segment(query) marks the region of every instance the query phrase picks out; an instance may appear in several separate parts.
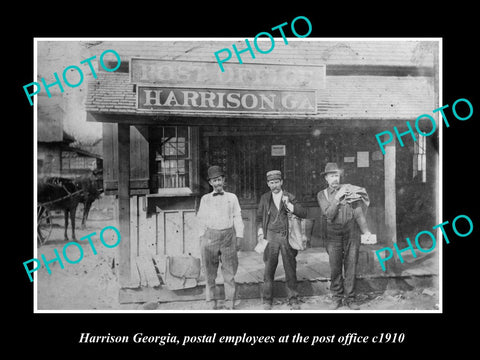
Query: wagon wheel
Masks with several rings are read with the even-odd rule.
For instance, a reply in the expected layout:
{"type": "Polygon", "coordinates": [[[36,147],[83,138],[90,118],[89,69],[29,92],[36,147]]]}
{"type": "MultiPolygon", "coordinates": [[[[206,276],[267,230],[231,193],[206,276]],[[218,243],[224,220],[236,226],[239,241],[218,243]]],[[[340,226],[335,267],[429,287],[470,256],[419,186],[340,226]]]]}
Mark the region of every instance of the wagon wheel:
{"type": "Polygon", "coordinates": [[[52,223],[52,218],[48,210],[43,206],[39,205],[37,208],[37,241],[40,246],[44,244],[48,239],[52,231],[53,224],[52,223]]]}

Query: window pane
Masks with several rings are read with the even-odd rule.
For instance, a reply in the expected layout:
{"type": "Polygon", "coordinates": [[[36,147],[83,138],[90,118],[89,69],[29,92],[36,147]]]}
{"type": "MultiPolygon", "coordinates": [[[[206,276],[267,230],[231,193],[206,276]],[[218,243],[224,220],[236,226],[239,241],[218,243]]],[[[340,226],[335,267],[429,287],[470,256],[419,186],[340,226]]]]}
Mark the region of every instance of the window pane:
{"type": "Polygon", "coordinates": [[[188,138],[188,127],[184,126],[180,126],[178,127],[177,128],[177,136],[180,138],[184,138],[184,139],[188,138]]]}
{"type": "Polygon", "coordinates": [[[425,137],[420,136],[417,142],[414,143],[413,164],[413,170],[412,177],[415,182],[426,182],[426,141],[425,137]]]}
{"type": "MultiPolygon", "coordinates": [[[[164,143],[163,150],[164,157],[165,156],[171,156],[175,154],[175,151],[171,142],[171,140],[168,140],[168,141],[164,143]]],[[[166,140],[165,138],[164,140],[166,140]]]]}
{"type": "Polygon", "coordinates": [[[62,169],[66,170],[69,169],[70,169],[70,161],[69,161],[70,159],[66,157],[62,157],[62,169]]]}
{"type": "Polygon", "coordinates": [[[189,187],[189,171],[190,161],[185,159],[188,155],[188,127],[165,127],[162,133],[161,143],[162,143],[161,153],[156,155],[158,176],[158,186],[161,188],[170,188],[189,187]]]}
{"type": "MultiPolygon", "coordinates": [[[[186,154],[186,150],[185,152],[186,146],[187,145],[183,142],[181,142],[179,141],[177,145],[178,156],[185,156],[186,154]]],[[[182,137],[181,140],[184,140],[182,137]]]]}
{"type": "Polygon", "coordinates": [[[164,127],[163,136],[165,138],[175,137],[176,135],[176,127],[164,127]]]}

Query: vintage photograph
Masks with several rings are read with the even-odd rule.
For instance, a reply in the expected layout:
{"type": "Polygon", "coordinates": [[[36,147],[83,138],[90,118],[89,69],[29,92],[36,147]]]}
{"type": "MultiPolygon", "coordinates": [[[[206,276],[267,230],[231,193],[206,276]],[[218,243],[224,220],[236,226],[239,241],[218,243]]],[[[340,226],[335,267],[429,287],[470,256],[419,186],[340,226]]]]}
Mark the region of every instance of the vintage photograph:
{"type": "Polygon", "coordinates": [[[442,312],[442,234],[433,227],[441,222],[441,115],[441,89],[442,41],[438,38],[290,38],[287,45],[281,37],[256,39],[222,38],[35,38],[35,82],[25,88],[25,107],[33,103],[35,122],[35,232],[32,237],[36,260],[25,265],[27,277],[33,278],[35,312],[280,312],[354,312],[442,312]],[[436,239],[417,234],[429,230],[436,239]]]}

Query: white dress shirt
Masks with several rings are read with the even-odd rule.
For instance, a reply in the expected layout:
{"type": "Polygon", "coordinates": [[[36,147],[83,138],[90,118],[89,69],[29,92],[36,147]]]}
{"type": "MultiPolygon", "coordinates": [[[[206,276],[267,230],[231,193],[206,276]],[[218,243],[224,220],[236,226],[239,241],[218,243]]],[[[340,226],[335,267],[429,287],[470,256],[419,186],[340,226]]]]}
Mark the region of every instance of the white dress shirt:
{"type": "Polygon", "coordinates": [[[224,195],[219,195],[213,196],[214,192],[209,193],[202,196],[199,209],[197,214],[197,218],[199,226],[199,236],[202,236],[205,232],[207,228],[218,230],[221,230],[234,227],[237,237],[243,238],[244,232],[244,226],[241,214],[241,210],[237,196],[232,193],[224,191],[224,195]]]}
{"type": "Polygon", "coordinates": [[[273,201],[278,211],[280,208],[280,206],[283,194],[283,190],[277,193],[272,192],[272,195],[273,201]]]}
{"type": "MultiPolygon", "coordinates": [[[[282,189],[281,191],[276,194],[273,191],[272,194],[273,201],[278,210],[280,209],[280,205],[284,194],[282,189]]],[[[291,212],[293,211],[294,207],[292,203],[288,202],[286,205],[286,208],[291,212]]]]}

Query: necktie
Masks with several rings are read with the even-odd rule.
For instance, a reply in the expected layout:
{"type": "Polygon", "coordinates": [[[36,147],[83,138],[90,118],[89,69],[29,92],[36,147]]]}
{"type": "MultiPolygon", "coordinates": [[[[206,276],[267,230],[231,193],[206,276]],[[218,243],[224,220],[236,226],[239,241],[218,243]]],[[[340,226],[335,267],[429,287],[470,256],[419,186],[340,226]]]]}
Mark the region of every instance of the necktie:
{"type": "Polygon", "coordinates": [[[223,190],[222,192],[215,192],[214,191],[213,196],[221,195],[225,195],[224,194],[223,190]]]}

